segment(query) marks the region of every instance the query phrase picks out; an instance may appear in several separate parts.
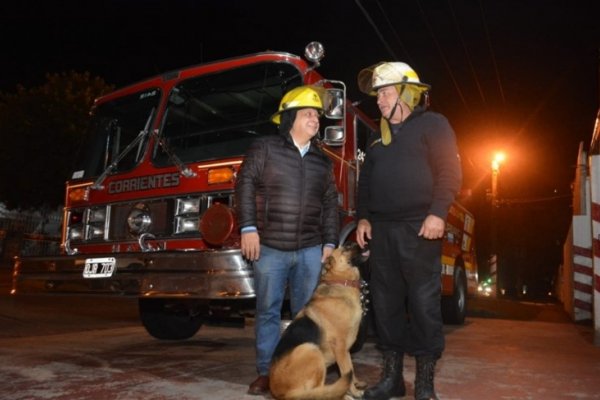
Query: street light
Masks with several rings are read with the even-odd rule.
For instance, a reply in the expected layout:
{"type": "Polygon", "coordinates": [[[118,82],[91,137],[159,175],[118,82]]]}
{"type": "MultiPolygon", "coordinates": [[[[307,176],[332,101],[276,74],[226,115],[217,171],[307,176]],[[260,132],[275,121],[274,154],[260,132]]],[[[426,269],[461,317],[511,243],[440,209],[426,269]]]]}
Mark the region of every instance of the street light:
{"type": "Polygon", "coordinates": [[[491,167],[492,171],[491,208],[491,255],[489,263],[490,275],[496,287],[496,294],[498,294],[497,289],[501,288],[498,271],[497,239],[497,209],[500,203],[498,199],[498,178],[501,163],[505,161],[506,157],[504,153],[500,152],[497,152],[492,160],[491,167]]]}
{"type": "Polygon", "coordinates": [[[492,206],[497,208],[498,204],[498,194],[497,181],[501,163],[504,162],[506,157],[504,153],[500,152],[497,152],[492,160],[491,166],[492,170],[492,206]]]}

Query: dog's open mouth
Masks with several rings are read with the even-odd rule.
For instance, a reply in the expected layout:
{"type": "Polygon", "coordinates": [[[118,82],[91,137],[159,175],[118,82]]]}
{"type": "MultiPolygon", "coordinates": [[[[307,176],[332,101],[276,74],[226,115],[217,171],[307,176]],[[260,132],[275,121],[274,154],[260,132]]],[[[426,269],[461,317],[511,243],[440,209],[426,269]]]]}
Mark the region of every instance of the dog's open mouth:
{"type": "Polygon", "coordinates": [[[350,260],[353,265],[357,266],[366,262],[370,254],[369,248],[367,244],[363,249],[355,242],[344,244],[344,248],[348,251],[350,251],[350,260]]]}
{"type": "Polygon", "coordinates": [[[364,262],[369,258],[370,254],[370,250],[367,242],[364,247],[361,250],[361,255],[364,259],[363,262],[364,262]]]}

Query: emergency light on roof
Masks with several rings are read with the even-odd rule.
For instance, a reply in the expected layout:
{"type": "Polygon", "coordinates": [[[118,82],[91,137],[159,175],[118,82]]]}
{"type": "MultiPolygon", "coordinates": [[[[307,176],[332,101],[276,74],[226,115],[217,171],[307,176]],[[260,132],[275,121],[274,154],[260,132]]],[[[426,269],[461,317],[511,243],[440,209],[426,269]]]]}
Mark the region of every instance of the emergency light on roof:
{"type": "Polygon", "coordinates": [[[314,63],[319,63],[322,58],[323,58],[325,53],[323,45],[320,42],[314,41],[308,44],[305,48],[305,57],[310,61],[314,63]]]}

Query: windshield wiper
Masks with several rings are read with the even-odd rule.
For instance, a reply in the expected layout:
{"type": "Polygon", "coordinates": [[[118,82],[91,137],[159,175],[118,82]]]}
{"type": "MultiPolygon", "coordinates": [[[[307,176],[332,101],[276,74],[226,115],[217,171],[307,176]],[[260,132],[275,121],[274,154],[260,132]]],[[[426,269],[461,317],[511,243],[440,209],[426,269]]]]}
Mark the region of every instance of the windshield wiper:
{"type": "Polygon", "coordinates": [[[153,132],[155,139],[159,145],[167,155],[168,159],[177,167],[180,172],[184,177],[188,178],[196,176],[196,173],[187,166],[181,160],[173,151],[166,140],[165,141],[164,136],[158,133],[163,131],[165,122],[166,122],[170,107],[167,107],[164,114],[160,128],[160,129],[153,132]]]}
{"type": "Polygon", "coordinates": [[[114,159],[112,163],[107,166],[103,172],[90,187],[92,189],[97,190],[101,190],[105,187],[101,184],[106,178],[117,166],[120,161],[137,145],[146,137],[150,129],[150,125],[154,115],[155,111],[155,107],[153,107],[147,120],[144,128],[130,144],[114,159]]]}

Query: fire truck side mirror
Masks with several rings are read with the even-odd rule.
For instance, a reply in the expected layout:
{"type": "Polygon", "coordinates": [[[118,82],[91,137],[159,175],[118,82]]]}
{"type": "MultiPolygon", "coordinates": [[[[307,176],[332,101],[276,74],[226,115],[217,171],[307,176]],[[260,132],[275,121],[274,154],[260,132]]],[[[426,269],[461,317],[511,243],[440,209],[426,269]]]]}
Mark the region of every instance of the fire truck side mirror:
{"type": "Polygon", "coordinates": [[[328,88],[327,91],[328,100],[326,104],[324,113],[326,118],[331,119],[342,119],[344,116],[344,104],[345,94],[343,89],[335,88],[328,88]]]}
{"type": "Polygon", "coordinates": [[[345,138],[345,134],[343,126],[329,126],[325,128],[323,140],[324,143],[330,146],[340,146],[344,144],[345,138]]]}

